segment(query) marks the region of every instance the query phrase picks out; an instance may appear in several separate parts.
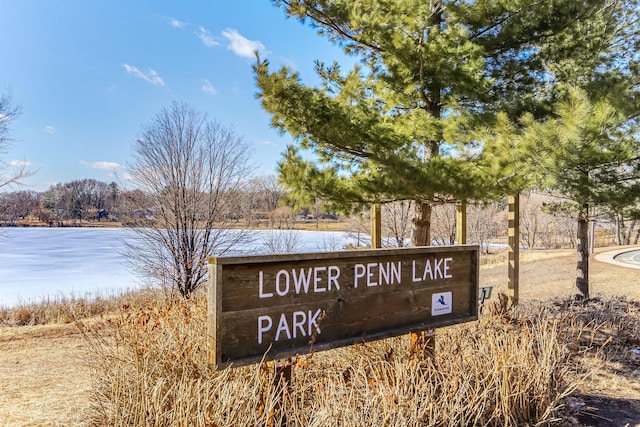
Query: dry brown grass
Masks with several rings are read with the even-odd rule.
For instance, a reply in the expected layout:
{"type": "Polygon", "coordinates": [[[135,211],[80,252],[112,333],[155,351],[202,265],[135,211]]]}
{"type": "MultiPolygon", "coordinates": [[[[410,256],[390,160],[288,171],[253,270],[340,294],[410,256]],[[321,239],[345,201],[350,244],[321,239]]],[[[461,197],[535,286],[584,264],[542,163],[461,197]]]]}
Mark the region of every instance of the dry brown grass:
{"type": "Polygon", "coordinates": [[[568,381],[570,353],[555,320],[538,314],[521,319],[490,316],[478,322],[444,330],[439,335],[435,360],[419,361],[412,358],[406,336],[303,356],[296,360],[290,387],[283,390],[275,385],[268,371],[257,366],[212,372],[207,368],[205,341],[205,301],[200,298],[188,303],[181,301],[137,307],[125,307],[118,316],[107,320],[103,328],[84,328],[90,348],[86,359],[97,381],[92,400],[92,422],[98,425],[158,425],[221,426],[281,424],[285,415],[288,426],[377,425],[518,425],[526,422],[551,420],[561,404],[561,399],[574,389],[575,384],[568,381]]]}
{"type": "Polygon", "coordinates": [[[91,374],[79,363],[85,344],[74,324],[12,327],[0,327],[0,426],[79,426],[86,425],[88,404],[92,382],[91,374]]]}
{"type": "Polygon", "coordinates": [[[0,325],[9,326],[28,326],[71,323],[79,319],[85,319],[116,312],[124,304],[138,303],[145,300],[158,298],[158,292],[150,290],[143,291],[123,291],[108,295],[84,296],[65,296],[47,297],[38,301],[34,300],[19,303],[11,308],[0,306],[0,325]]]}
{"type": "MultiPolygon", "coordinates": [[[[576,355],[576,362],[579,362],[589,377],[581,386],[581,392],[592,394],[605,394],[614,395],[618,398],[640,399],[640,354],[635,353],[640,349],[640,301],[633,301],[624,296],[610,298],[596,297],[585,303],[563,301],[559,300],[554,301],[551,309],[556,317],[562,317],[564,321],[564,330],[571,332],[570,348],[576,355]]],[[[640,400],[636,403],[640,406],[640,400]]]]}

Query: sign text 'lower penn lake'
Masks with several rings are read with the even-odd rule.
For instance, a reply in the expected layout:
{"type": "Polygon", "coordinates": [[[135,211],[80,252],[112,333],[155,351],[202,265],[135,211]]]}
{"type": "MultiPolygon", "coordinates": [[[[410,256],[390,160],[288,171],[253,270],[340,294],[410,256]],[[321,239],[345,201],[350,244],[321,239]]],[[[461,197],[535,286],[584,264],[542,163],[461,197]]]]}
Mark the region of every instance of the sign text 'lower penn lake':
{"type": "Polygon", "coordinates": [[[331,348],[470,321],[477,319],[478,279],[478,246],[422,247],[279,255],[210,258],[209,270],[208,301],[208,337],[210,365],[222,368],[231,364],[235,366],[331,348]]]}

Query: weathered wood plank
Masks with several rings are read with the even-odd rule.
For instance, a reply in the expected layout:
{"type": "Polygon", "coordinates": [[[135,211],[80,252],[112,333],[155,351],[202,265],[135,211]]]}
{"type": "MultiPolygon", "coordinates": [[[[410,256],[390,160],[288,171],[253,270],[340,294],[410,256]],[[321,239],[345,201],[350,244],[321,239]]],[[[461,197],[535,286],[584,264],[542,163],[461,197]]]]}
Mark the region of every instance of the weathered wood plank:
{"type": "Polygon", "coordinates": [[[222,273],[221,272],[222,267],[214,264],[209,264],[208,269],[209,281],[207,291],[207,299],[208,303],[207,312],[207,344],[209,349],[208,354],[208,365],[215,366],[222,357],[222,344],[220,341],[220,330],[222,311],[221,300],[219,296],[221,292],[222,280],[218,280],[222,273]]]}
{"type": "Polygon", "coordinates": [[[332,259],[302,260],[287,264],[270,262],[241,265],[224,265],[224,281],[234,285],[227,285],[222,296],[223,311],[242,310],[275,305],[295,304],[299,302],[316,301],[333,298],[340,294],[343,298],[361,294],[365,289],[367,293],[386,293],[393,290],[389,287],[401,287],[405,289],[419,289],[430,283],[437,284],[445,284],[471,281],[472,257],[451,252],[444,252],[437,254],[417,254],[411,258],[389,255],[371,262],[360,259],[332,259]],[[427,271],[426,280],[415,281],[424,277],[426,262],[430,263],[431,274],[427,271]],[[448,278],[441,278],[445,261],[451,258],[446,264],[448,278]],[[440,273],[434,272],[437,263],[440,273]],[[439,276],[435,280],[431,279],[435,275],[439,276]],[[335,276],[339,270],[339,277],[335,276]]]}

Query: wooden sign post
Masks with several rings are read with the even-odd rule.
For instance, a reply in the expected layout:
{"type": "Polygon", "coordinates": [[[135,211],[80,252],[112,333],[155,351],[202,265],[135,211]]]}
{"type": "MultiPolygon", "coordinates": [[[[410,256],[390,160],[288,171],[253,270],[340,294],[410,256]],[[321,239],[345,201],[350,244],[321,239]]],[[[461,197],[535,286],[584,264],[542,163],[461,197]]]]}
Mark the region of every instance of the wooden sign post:
{"type": "Polygon", "coordinates": [[[209,365],[218,369],[283,358],[316,350],[322,350],[475,320],[478,314],[478,246],[458,246],[454,247],[425,247],[261,256],[209,258],[208,327],[209,365]]]}
{"type": "Polygon", "coordinates": [[[382,247],[382,236],[381,213],[381,206],[378,202],[371,205],[371,248],[377,249],[382,247]]]}
{"type": "Polygon", "coordinates": [[[456,204],[456,244],[463,245],[467,243],[467,204],[465,201],[461,201],[456,204]]]}
{"type": "Polygon", "coordinates": [[[520,223],[519,218],[520,208],[519,195],[508,196],[508,280],[508,295],[510,304],[515,305],[519,304],[519,247],[520,243],[519,238],[520,223]]]}

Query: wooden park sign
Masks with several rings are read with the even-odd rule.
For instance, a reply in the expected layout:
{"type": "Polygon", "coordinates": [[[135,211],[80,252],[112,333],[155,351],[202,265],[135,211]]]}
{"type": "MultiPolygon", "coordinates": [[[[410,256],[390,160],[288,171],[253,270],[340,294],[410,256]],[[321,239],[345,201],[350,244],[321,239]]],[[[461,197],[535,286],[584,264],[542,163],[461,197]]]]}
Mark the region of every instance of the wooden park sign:
{"type": "Polygon", "coordinates": [[[209,258],[208,323],[209,364],[219,369],[230,365],[237,366],[347,345],[476,320],[478,311],[478,246],[457,246],[453,247],[423,247],[259,256],[209,258]]]}

